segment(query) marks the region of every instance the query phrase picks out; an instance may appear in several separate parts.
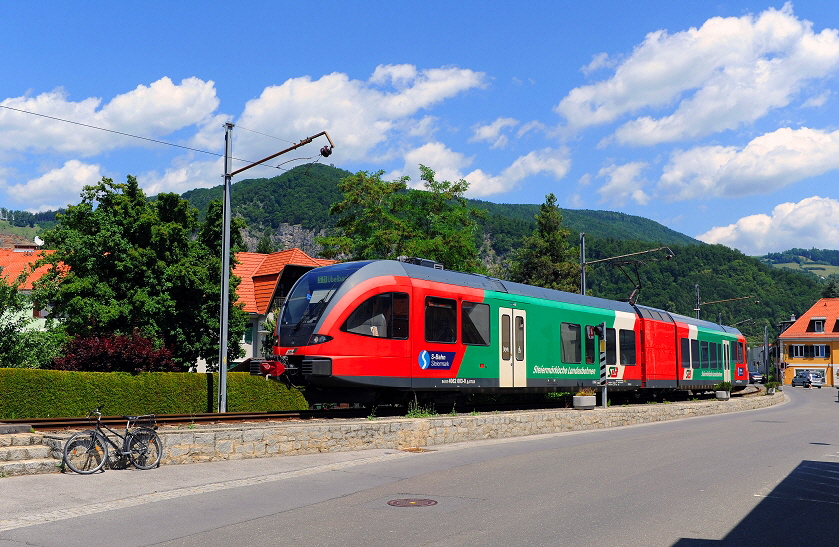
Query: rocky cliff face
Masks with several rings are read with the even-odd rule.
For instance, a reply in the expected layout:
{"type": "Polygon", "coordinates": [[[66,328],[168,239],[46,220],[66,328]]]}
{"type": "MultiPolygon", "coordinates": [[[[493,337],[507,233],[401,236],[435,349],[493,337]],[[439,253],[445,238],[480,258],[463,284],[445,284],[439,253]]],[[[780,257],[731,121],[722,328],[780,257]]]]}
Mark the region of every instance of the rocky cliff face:
{"type": "Polygon", "coordinates": [[[5,233],[0,233],[0,248],[13,248],[17,244],[32,244],[32,241],[31,241],[25,237],[13,234],[5,233]]]}
{"type": "MultiPolygon", "coordinates": [[[[316,237],[322,237],[326,235],[326,230],[319,230],[319,231],[304,229],[299,225],[291,225],[283,222],[276,230],[273,230],[269,233],[272,243],[280,249],[298,248],[311,256],[317,256],[320,251],[321,247],[314,242],[316,237]]],[[[258,242],[265,232],[266,227],[258,226],[243,233],[243,237],[249,251],[255,252],[258,242]]]]}

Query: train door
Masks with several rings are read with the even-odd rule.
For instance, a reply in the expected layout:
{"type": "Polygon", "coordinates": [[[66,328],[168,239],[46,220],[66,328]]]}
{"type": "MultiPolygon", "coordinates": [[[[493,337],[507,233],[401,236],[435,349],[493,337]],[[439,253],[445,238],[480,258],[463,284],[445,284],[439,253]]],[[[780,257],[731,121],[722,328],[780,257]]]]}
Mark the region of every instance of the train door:
{"type": "Polygon", "coordinates": [[[499,387],[526,387],[526,350],[525,346],[526,330],[526,311],[510,308],[499,308],[499,387]]]}
{"type": "Polygon", "coordinates": [[[728,382],[732,382],[731,359],[731,350],[729,341],[722,341],[723,355],[723,381],[728,382]]]}

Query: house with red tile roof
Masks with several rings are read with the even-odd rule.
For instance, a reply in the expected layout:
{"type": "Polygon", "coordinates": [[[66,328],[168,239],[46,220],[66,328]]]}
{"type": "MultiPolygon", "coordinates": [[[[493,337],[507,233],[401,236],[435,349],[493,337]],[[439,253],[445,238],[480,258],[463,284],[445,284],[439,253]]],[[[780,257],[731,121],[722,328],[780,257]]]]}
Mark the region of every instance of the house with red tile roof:
{"type": "Polygon", "coordinates": [[[784,369],[784,383],[788,385],[798,370],[820,371],[824,374],[826,385],[839,385],[839,298],[822,298],[796,320],[779,336],[780,354],[784,369]]]}
{"type": "MultiPolygon", "coordinates": [[[[244,303],[244,310],[250,314],[250,323],[241,344],[245,350],[245,360],[255,357],[262,357],[262,340],[272,334],[264,332],[263,324],[272,312],[280,308],[295,281],[306,272],[314,268],[335,263],[334,260],[314,258],[297,248],[267,254],[242,252],[235,255],[239,263],[234,266],[233,273],[242,280],[237,288],[238,302],[244,303]]],[[[0,278],[5,279],[7,283],[14,281],[22,272],[30,270],[41,256],[55,251],[40,250],[34,245],[16,245],[11,249],[0,249],[0,278]]],[[[32,290],[34,281],[40,279],[48,270],[49,266],[41,266],[30,273],[20,287],[21,291],[28,292],[32,290]]],[[[47,312],[33,308],[33,317],[40,320],[37,326],[42,326],[47,312]]],[[[198,363],[198,369],[202,368],[203,363],[198,363]]]]}
{"type": "Polygon", "coordinates": [[[241,346],[245,349],[245,360],[255,357],[263,357],[262,346],[263,340],[270,337],[271,333],[266,333],[263,324],[272,312],[279,310],[294,282],[306,272],[314,268],[335,263],[336,261],[311,257],[300,249],[295,248],[268,254],[244,252],[235,254],[238,261],[232,272],[241,279],[237,292],[240,303],[244,303],[244,310],[249,313],[251,319],[241,346]]]}
{"type": "MultiPolygon", "coordinates": [[[[0,248],[0,277],[2,281],[9,284],[15,282],[22,273],[26,272],[27,276],[19,288],[22,292],[27,293],[32,291],[34,282],[40,279],[48,270],[49,266],[41,266],[31,271],[38,259],[55,251],[47,250],[40,250],[34,245],[27,245],[15,244],[13,248],[0,248]]],[[[47,312],[33,307],[32,317],[39,319],[37,326],[42,327],[47,312]]]]}

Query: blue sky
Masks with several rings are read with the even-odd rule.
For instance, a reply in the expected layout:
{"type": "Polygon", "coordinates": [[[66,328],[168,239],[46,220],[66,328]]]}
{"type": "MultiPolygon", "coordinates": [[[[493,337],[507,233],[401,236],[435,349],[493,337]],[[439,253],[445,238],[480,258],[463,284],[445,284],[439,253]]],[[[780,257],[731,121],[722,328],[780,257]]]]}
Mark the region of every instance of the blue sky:
{"type": "MultiPolygon", "coordinates": [[[[122,182],[131,173],[149,194],[220,185],[223,166],[219,157],[17,112],[22,110],[222,154],[225,121],[235,122],[233,156],[255,161],[325,129],[336,143],[328,162],[350,171],[383,169],[389,179],[407,175],[417,184],[420,163],[437,171],[438,179],[467,179],[469,196],[501,203],[540,203],[552,191],[563,208],[613,210],[650,218],[685,234],[755,255],[799,246],[839,249],[839,79],[839,6],[835,1],[791,3],[723,2],[410,2],[157,2],[130,3],[5,1],[0,47],[0,167],[0,207],[38,211],[79,203],[82,187],[106,176],[122,182]]],[[[278,167],[256,167],[238,178],[269,177],[311,159],[326,142],[323,138],[270,164],[301,158],[278,167]]]]}

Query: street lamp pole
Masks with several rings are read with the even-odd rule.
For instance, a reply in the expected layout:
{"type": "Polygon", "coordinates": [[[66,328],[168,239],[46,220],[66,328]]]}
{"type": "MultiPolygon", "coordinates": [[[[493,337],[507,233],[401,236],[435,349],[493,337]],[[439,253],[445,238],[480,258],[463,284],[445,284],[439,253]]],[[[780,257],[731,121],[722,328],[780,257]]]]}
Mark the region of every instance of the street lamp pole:
{"type": "Polygon", "coordinates": [[[234,124],[228,122],[224,124],[225,130],[224,183],[223,211],[222,244],[220,327],[219,372],[218,401],[218,412],[223,413],[227,411],[227,359],[229,308],[230,243],[231,203],[231,191],[232,131],[234,124]]]}
{"type": "Polygon", "coordinates": [[[218,413],[227,413],[227,374],[228,370],[227,357],[228,331],[230,298],[229,291],[230,261],[231,188],[231,181],[233,176],[276,157],[312,142],[316,137],[325,136],[329,142],[329,146],[323,146],[320,150],[320,155],[324,157],[331,155],[334,144],[326,130],[306,138],[286,149],[231,172],[232,150],[232,131],[234,124],[227,122],[225,126],[224,192],[223,209],[221,290],[220,329],[218,413]]]}

